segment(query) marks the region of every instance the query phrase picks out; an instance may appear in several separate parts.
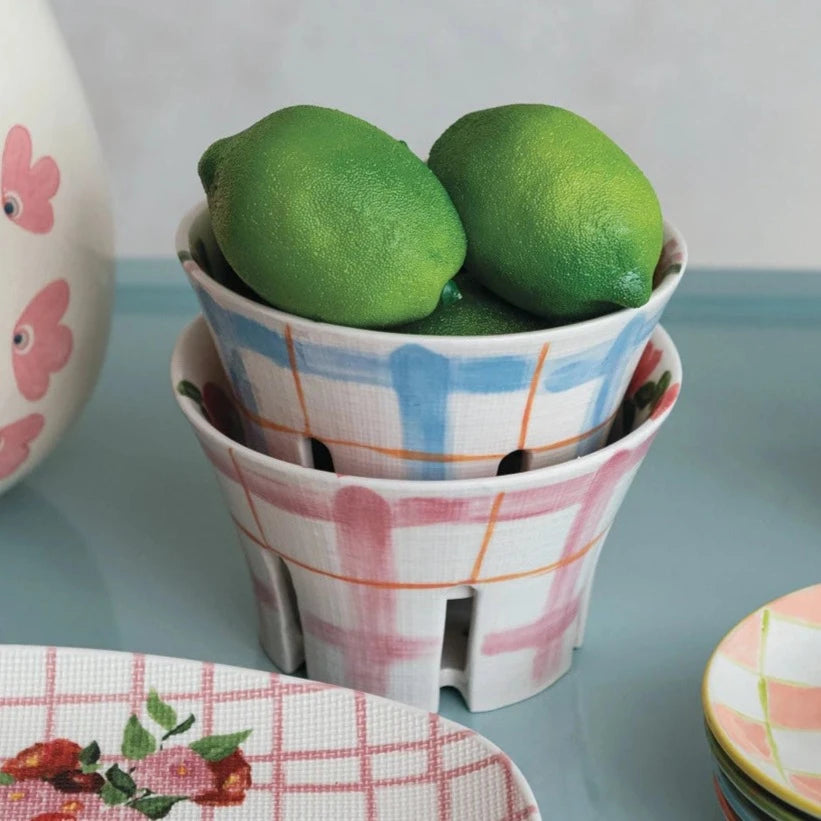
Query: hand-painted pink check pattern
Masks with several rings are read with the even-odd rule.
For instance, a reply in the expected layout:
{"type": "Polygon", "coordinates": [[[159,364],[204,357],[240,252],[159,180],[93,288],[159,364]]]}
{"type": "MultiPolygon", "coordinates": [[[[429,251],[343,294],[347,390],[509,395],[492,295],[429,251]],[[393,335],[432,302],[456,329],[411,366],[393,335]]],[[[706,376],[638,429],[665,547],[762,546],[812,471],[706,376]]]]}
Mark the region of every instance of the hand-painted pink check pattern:
{"type": "MultiPolygon", "coordinates": [[[[310,677],[436,710],[442,684],[455,683],[473,710],[495,709],[538,693],[570,668],[574,648],[581,645],[597,558],[620,504],[678,392],[680,369],[670,337],[657,327],[652,342],[654,355],[643,376],[654,384],[666,374],[669,382],[658,414],[647,408],[633,420],[634,433],[610,447],[553,469],[450,485],[437,482],[394,482],[309,470],[266,457],[220,434],[193,399],[181,394],[180,403],[215,469],[250,568],[258,598],[262,644],[279,668],[291,673],[305,658],[310,677]],[[447,625],[448,600],[474,597],[465,650],[458,653],[459,634],[447,625]]],[[[201,319],[185,332],[175,355],[174,379],[195,385],[225,385],[215,350],[201,319]]]]}
{"type": "MultiPolygon", "coordinates": [[[[511,761],[485,739],[442,718],[362,693],[276,674],[134,654],[33,647],[0,647],[0,764],[33,743],[68,737],[82,744],[98,739],[105,762],[119,755],[119,739],[108,728],[120,730],[132,712],[142,719],[147,695],[152,688],[181,714],[192,711],[200,718],[192,731],[192,739],[243,727],[253,730],[242,749],[252,768],[252,784],[242,806],[221,808],[187,805],[171,812],[170,819],[305,821],[323,819],[362,821],[413,819],[512,821],[540,818],[531,791],[511,761]]],[[[10,814],[4,809],[3,821],[31,821],[28,817],[10,814]]]]}

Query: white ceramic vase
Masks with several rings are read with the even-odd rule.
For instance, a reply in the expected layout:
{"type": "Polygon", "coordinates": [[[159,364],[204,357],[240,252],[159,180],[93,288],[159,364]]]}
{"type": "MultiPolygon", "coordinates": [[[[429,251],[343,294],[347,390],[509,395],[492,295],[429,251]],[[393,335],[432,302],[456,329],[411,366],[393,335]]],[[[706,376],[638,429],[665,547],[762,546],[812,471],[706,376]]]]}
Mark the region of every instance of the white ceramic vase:
{"type": "Polygon", "coordinates": [[[113,286],[113,227],[107,182],[97,138],[77,74],[48,5],[44,0],[0,0],[0,48],[5,68],[0,74],[0,280],[4,294],[0,304],[0,494],[20,479],[51,451],[85,404],[99,373],[109,332],[113,286]]]}

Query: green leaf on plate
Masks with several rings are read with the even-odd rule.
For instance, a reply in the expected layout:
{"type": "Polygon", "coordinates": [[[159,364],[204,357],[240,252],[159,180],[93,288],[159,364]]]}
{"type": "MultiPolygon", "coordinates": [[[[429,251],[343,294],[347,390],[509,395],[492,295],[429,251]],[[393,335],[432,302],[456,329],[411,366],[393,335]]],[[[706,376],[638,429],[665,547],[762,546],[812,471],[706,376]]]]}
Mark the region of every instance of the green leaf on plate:
{"type": "Polygon", "coordinates": [[[169,813],[175,804],[187,800],[185,796],[172,796],[150,795],[131,802],[128,806],[140,812],[144,815],[151,819],[158,819],[165,818],[169,813]]]}
{"type": "Polygon", "coordinates": [[[196,720],[194,715],[190,714],[183,722],[169,730],[162,738],[163,742],[172,736],[181,734],[189,730],[196,720]]]}
{"type": "Polygon", "coordinates": [[[109,782],[107,780],[101,789],[100,796],[103,802],[109,806],[115,806],[125,803],[128,799],[128,795],[120,791],[109,782]]]}
{"type": "Polygon", "coordinates": [[[9,774],[4,772],[0,772],[0,786],[7,786],[16,782],[13,776],[9,774]]]}
{"type": "Polygon", "coordinates": [[[167,731],[172,730],[177,724],[177,716],[175,710],[169,705],[161,700],[155,689],[152,689],[149,693],[147,704],[148,714],[153,720],[167,731]]]}
{"type": "Polygon", "coordinates": [[[131,760],[140,760],[156,751],[157,745],[155,737],[143,727],[136,715],[132,715],[129,719],[125,729],[121,749],[123,756],[131,760]]]}
{"type": "Polygon", "coordinates": [[[252,729],[240,732],[224,735],[214,735],[203,738],[189,745],[191,749],[207,761],[213,762],[220,761],[234,753],[240,744],[250,736],[252,729]]]}
{"type": "Polygon", "coordinates": [[[84,765],[93,765],[100,759],[100,747],[96,741],[93,741],[83,749],[82,749],[78,756],[80,763],[84,765]]]}
{"type": "Polygon", "coordinates": [[[127,773],[120,769],[119,765],[115,764],[106,771],[106,777],[111,784],[119,791],[125,794],[129,797],[133,796],[136,792],[136,784],[131,776],[127,773]]]}

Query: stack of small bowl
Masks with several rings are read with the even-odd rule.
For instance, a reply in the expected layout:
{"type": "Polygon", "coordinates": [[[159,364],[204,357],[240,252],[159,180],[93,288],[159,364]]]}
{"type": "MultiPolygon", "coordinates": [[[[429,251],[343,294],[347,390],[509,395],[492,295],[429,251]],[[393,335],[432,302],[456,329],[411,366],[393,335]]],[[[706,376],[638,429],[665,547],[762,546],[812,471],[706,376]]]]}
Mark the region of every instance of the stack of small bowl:
{"type": "Polygon", "coordinates": [[[216,472],[248,562],[258,604],[262,646],[278,667],[289,673],[306,661],[308,676],[436,710],[441,686],[458,687],[471,710],[492,710],[540,692],[569,669],[574,649],[582,644],[596,561],[620,504],[655,435],[676,401],[682,369],[674,344],[657,322],[680,280],[687,259],[684,241],[668,224],[651,300],[641,308],[620,310],[592,320],[527,333],[471,337],[420,336],[329,325],[284,313],[255,301],[228,267],[211,233],[208,209],[203,203],[182,220],[177,239],[178,254],[204,313],[183,332],[173,357],[172,378],[179,402],[216,472]]]}
{"type": "Polygon", "coordinates": [[[708,741],[714,762],[714,785],[725,819],[794,821],[821,818],[821,637],[821,584],[792,593],[763,606],[740,622],[718,645],[705,671],[702,695],[708,741]]]}

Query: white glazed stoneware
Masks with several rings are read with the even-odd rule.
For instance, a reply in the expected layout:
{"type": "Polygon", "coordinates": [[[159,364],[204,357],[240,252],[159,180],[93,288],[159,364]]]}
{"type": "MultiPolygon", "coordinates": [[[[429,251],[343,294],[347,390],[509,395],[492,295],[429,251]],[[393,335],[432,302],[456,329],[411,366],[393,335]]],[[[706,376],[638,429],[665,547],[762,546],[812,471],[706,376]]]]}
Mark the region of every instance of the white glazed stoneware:
{"type": "Polygon", "coordinates": [[[183,219],[177,235],[177,252],[198,297],[249,428],[250,445],[260,452],[306,466],[313,466],[311,439],[319,439],[330,451],[336,469],[346,474],[411,479],[454,479],[495,475],[504,456],[521,451],[525,470],[555,464],[593,452],[604,444],[613,418],[644,347],[681,278],[686,261],[685,242],[676,230],[666,225],[664,250],[656,272],[657,284],[649,303],[639,309],[618,311],[590,321],[528,333],[478,337],[418,336],[356,329],[315,322],[269,308],[248,298],[229,270],[213,238],[206,206],[201,204],[183,219]]]}
{"type": "Polygon", "coordinates": [[[96,136],[76,73],[49,8],[43,0],[0,0],[0,47],[4,68],[0,75],[0,276],[3,288],[0,319],[0,493],[34,467],[52,449],[86,402],[98,375],[107,340],[110,321],[113,274],[113,229],[106,181],[96,136]]]}
{"type": "Polygon", "coordinates": [[[225,436],[218,428],[242,439],[241,414],[231,406],[228,385],[205,321],[200,317],[182,333],[172,359],[172,377],[179,403],[216,472],[247,558],[258,600],[262,645],[280,668],[290,673],[306,658],[309,676],[436,710],[441,685],[457,686],[472,710],[491,710],[536,694],[569,669],[574,648],[582,642],[594,571],[602,544],[640,463],[678,396],[682,367],[670,337],[658,326],[645,350],[627,393],[652,398],[627,436],[589,455],[558,465],[511,475],[466,480],[420,481],[355,477],[307,468],[261,454],[225,436]]]}
{"type": "Polygon", "coordinates": [[[0,820],[14,821],[143,821],[147,818],[166,818],[170,821],[540,821],[532,791],[513,762],[486,738],[440,717],[365,694],[277,674],[173,658],[67,648],[0,646],[0,773],[0,820]],[[99,755],[97,775],[81,774],[81,756],[87,762],[99,755]],[[111,791],[112,783],[125,788],[132,796],[111,791]]]}

